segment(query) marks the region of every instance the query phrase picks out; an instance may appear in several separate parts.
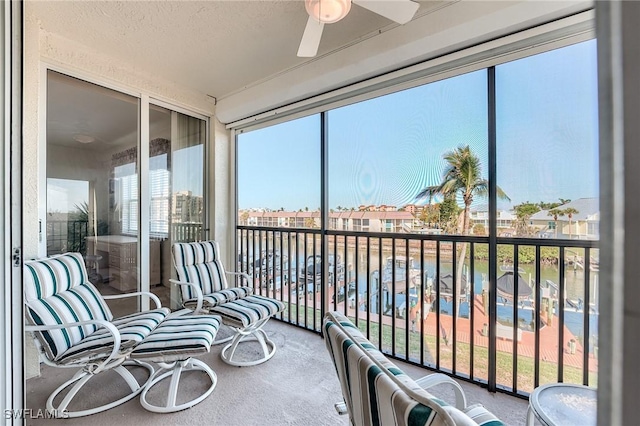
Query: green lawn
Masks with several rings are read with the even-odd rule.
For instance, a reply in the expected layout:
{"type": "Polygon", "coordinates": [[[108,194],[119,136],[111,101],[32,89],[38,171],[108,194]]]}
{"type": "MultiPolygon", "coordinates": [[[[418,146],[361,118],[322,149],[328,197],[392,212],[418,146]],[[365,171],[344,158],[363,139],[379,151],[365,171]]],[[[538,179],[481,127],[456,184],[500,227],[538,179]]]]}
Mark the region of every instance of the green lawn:
{"type": "MultiPolygon", "coordinates": [[[[517,387],[519,391],[531,392],[534,387],[534,359],[521,355],[517,355],[517,387]]],[[[508,388],[512,388],[513,374],[513,358],[510,353],[502,352],[496,352],[497,383],[508,388]]],[[[486,381],[488,376],[488,361],[489,357],[488,348],[482,346],[474,345],[474,378],[486,381]]],[[[300,318],[296,322],[297,305],[293,304],[291,308],[291,322],[304,326],[304,310],[307,316],[307,328],[319,330],[321,323],[320,309],[316,309],[316,327],[313,327],[313,315],[314,311],[312,307],[300,306],[300,318]]],[[[457,342],[456,347],[456,373],[468,376],[471,357],[469,343],[457,342]]],[[[544,384],[557,382],[557,363],[540,360],[539,365],[540,376],[539,383],[544,384]]],[[[436,350],[437,344],[435,336],[426,334],[424,344],[424,363],[435,366],[436,350]]],[[[453,346],[447,346],[441,337],[440,342],[440,367],[449,370],[453,370],[453,346]]],[[[420,363],[420,333],[409,331],[409,358],[413,361],[420,363]]],[[[565,365],[563,373],[564,383],[582,383],[582,369],[565,365]]],[[[397,329],[396,337],[395,354],[398,358],[405,358],[406,344],[404,337],[404,329],[397,329]]],[[[384,352],[391,353],[391,342],[392,334],[390,325],[383,325],[382,348],[384,352]]],[[[370,339],[372,343],[378,345],[379,327],[378,323],[370,322],[370,339]]],[[[589,386],[597,386],[597,373],[589,372],[589,386]]],[[[359,321],[358,326],[366,336],[366,321],[359,321]]],[[[283,318],[287,319],[288,307],[283,318]]],[[[354,321],[353,317],[349,318],[354,321]]]]}

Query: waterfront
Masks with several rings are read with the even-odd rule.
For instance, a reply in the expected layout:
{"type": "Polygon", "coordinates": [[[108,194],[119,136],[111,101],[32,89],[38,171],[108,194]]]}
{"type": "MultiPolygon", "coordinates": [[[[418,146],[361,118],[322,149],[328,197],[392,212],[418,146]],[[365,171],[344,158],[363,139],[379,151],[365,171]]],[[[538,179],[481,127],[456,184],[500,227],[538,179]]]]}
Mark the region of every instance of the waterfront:
{"type": "MultiPolygon", "coordinates": [[[[357,298],[360,311],[367,311],[367,299],[369,313],[378,314],[381,308],[385,315],[391,315],[392,307],[396,307],[396,316],[403,318],[406,314],[405,293],[409,290],[411,306],[417,304],[419,291],[404,279],[404,269],[397,269],[395,288],[389,289],[385,285],[379,294],[376,274],[382,261],[383,269],[387,259],[395,255],[390,245],[383,244],[382,253],[372,244],[368,250],[365,244],[342,244],[329,244],[330,255],[335,255],[334,247],[337,251],[338,265],[346,271],[345,275],[339,274],[334,279],[331,268],[327,286],[331,288],[337,281],[339,297],[344,298],[344,284],[346,279],[350,303],[354,305],[357,298]]],[[[585,271],[574,265],[565,265],[564,278],[565,303],[564,308],[564,324],[573,336],[580,341],[584,341],[584,329],[585,271]]],[[[285,254],[284,260],[270,264],[277,270],[282,266],[288,279],[282,280],[276,272],[275,280],[287,283],[290,272],[292,281],[298,282],[295,291],[300,294],[319,290],[319,283],[306,283],[295,277],[301,277],[306,258],[320,254],[320,247],[316,243],[315,252],[311,241],[307,246],[293,242],[290,250],[286,239],[283,245],[275,250],[285,254]],[[292,253],[292,262],[288,262],[287,253],[292,253]]],[[[475,258],[467,296],[458,306],[458,318],[470,318],[469,301],[475,298],[482,300],[483,288],[488,290],[488,261],[475,258]]],[[[434,285],[437,268],[437,259],[431,247],[425,247],[422,258],[418,250],[409,248],[409,260],[419,273],[421,264],[425,275],[422,283],[434,285]]],[[[598,308],[598,271],[590,271],[588,291],[590,296],[589,322],[590,352],[594,351],[594,344],[597,340],[598,308]]],[[[518,302],[517,317],[518,327],[525,331],[533,331],[535,327],[533,302],[535,294],[518,302]]],[[[557,263],[541,262],[539,281],[544,288],[549,280],[557,286],[560,281],[560,269],[557,263]]],[[[511,301],[498,297],[497,314],[499,323],[508,326],[514,323],[514,307],[511,301]]],[[[444,277],[453,271],[451,243],[445,243],[441,246],[449,251],[440,257],[440,276],[444,277]]],[[[534,288],[536,280],[534,263],[519,264],[520,276],[534,288]]],[[[440,301],[440,314],[453,316],[454,304],[452,298],[442,297],[440,301]]],[[[395,254],[396,260],[405,256],[406,246],[396,246],[395,254]]],[[[558,320],[559,306],[556,298],[551,320],[558,320]]],[[[434,313],[436,308],[433,299],[427,299],[427,307],[434,313]]],[[[542,328],[548,323],[546,312],[541,312],[542,328]]],[[[500,270],[504,265],[499,264],[497,274],[498,278],[505,272],[500,270]]],[[[471,266],[468,259],[465,266],[465,277],[471,266]]],[[[412,269],[409,274],[411,278],[417,271],[412,269]]],[[[334,291],[328,292],[333,299],[334,291]]]]}

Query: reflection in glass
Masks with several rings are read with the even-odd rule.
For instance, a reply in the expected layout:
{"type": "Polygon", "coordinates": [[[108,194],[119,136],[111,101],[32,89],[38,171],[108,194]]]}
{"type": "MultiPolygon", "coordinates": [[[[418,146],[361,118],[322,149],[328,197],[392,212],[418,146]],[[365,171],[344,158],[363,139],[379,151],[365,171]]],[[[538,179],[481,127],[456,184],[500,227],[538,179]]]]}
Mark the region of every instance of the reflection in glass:
{"type": "Polygon", "coordinates": [[[151,291],[161,299],[163,306],[178,307],[179,299],[176,289],[171,290],[169,280],[174,272],[171,259],[171,245],[175,242],[189,242],[203,239],[204,207],[204,143],[206,136],[206,121],[151,104],[150,109],[149,175],[149,233],[150,277],[151,291]]]}
{"type": "MultiPolygon", "coordinates": [[[[79,251],[85,257],[90,279],[103,294],[114,294],[138,290],[138,207],[137,203],[138,177],[137,159],[139,102],[136,98],[48,70],[47,89],[47,189],[48,196],[47,237],[48,255],[63,251],[79,251]],[[66,221],[67,227],[55,225],[66,221]],[[59,241],[67,239],[63,245],[59,241]]],[[[136,310],[137,298],[130,298],[125,301],[110,303],[115,316],[136,310]]]]}

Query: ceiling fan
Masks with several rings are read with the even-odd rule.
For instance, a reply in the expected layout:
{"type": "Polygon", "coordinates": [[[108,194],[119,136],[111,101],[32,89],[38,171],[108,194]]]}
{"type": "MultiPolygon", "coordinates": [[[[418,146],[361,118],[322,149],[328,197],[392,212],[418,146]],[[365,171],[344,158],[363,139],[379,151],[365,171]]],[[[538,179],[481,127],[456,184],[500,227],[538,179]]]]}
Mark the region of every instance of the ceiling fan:
{"type": "Polygon", "coordinates": [[[302,57],[312,57],[316,55],[319,46],[322,33],[325,24],[334,23],[344,18],[350,10],[352,2],[362,7],[389,19],[401,24],[405,24],[411,20],[419,7],[419,4],[410,0],[305,0],[305,6],[309,17],[299,48],[297,56],[302,57]]]}

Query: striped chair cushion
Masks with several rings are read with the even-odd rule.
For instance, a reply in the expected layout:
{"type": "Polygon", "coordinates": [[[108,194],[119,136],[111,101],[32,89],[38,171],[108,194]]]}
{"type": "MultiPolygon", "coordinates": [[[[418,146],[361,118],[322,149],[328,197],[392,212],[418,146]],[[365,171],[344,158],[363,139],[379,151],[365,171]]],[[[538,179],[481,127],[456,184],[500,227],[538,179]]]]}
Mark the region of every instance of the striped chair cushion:
{"type": "Polygon", "coordinates": [[[336,312],[328,313],[324,320],[325,342],[335,366],[352,424],[357,425],[410,425],[414,426],[429,425],[475,425],[472,419],[454,407],[431,395],[400,370],[369,342],[355,326],[344,316],[336,312]],[[348,330],[347,334],[336,326],[335,320],[348,330]],[[354,340],[363,346],[365,351],[356,345],[354,340]],[[378,361],[384,368],[380,368],[372,359],[378,361]],[[400,383],[395,382],[391,377],[397,379],[400,383]]]}
{"type": "MultiPolygon", "coordinates": [[[[113,320],[112,323],[119,331],[121,338],[120,353],[127,352],[134,346],[147,337],[165,318],[170,312],[169,308],[160,308],[154,310],[136,313],[113,320]]],[[[103,328],[99,329],[79,342],[55,359],[61,364],[71,364],[78,361],[95,360],[103,358],[109,355],[113,347],[113,337],[110,332],[103,328]]]]}
{"type": "Polygon", "coordinates": [[[505,424],[480,404],[475,404],[468,407],[463,411],[468,416],[477,424],[483,426],[501,426],[505,424]]]}
{"type": "MultiPolygon", "coordinates": [[[[233,301],[252,295],[254,291],[249,287],[232,287],[227,289],[214,292],[203,297],[203,308],[208,310],[221,304],[233,301]]],[[[197,303],[197,299],[186,300],[183,304],[185,308],[195,309],[197,303]]]]}
{"type": "MultiPolygon", "coordinates": [[[[219,247],[217,241],[207,241],[205,242],[179,243],[173,244],[173,251],[174,261],[179,281],[187,282],[196,284],[201,288],[204,296],[229,287],[224,273],[224,269],[218,255],[219,251],[219,247]]],[[[180,286],[183,301],[190,300],[196,298],[196,294],[190,286],[180,286]]]]}
{"type": "Polygon", "coordinates": [[[131,354],[131,358],[137,358],[155,362],[170,362],[178,360],[184,360],[194,355],[208,352],[214,340],[220,325],[220,317],[212,315],[186,315],[165,319],[142,343],[137,346],[131,354]]]}
{"type": "Polygon", "coordinates": [[[81,284],[89,282],[83,258],[80,253],[67,253],[40,260],[32,260],[24,262],[23,284],[25,300],[28,301],[47,298],[53,295],[67,290],[81,284]]]}
{"type": "MultiPolygon", "coordinates": [[[[33,325],[51,325],[69,323],[90,320],[104,320],[109,321],[113,318],[110,310],[97,290],[91,283],[87,282],[83,284],[76,285],[69,289],[42,299],[27,300],[27,318],[33,325]]],[[[97,325],[85,325],[35,333],[50,360],[56,360],[69,349],[96,331],[97,325]]]]}
{"type": "Polygon", "coordinates": [[[285,307],[283,303],[274,299],[256,295],[253,295],[214,307],[210,312],[221,316],[224,324],[240,328],[245,328],[263,319],[268,318],[277,313],[283,311],[285,307]]]}

